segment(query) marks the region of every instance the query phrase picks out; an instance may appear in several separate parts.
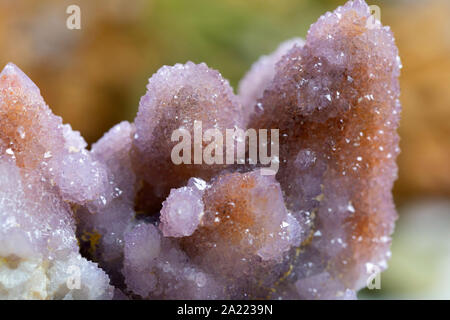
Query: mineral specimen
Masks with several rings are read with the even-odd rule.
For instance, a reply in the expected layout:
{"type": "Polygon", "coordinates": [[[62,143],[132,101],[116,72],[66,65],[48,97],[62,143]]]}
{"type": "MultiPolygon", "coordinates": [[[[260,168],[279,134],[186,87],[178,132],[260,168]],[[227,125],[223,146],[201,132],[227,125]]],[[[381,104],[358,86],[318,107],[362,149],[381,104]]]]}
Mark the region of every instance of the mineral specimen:
{"type": "Polygon", "coordinates": [[[42,299],[57,298],[106,299],[112,297],[113,289],[109,284],[109,278],[97,265],[80,256],[75,233],[75,223],[72,211],[68,202],[75,201],[81,203],[94,202],[107,188],[103,183],[105,170],[102,164],[96,163],[84,148],[86,144],[79,134],[71,130],[70,126],[61,124],[61,119],[52,114],[40,95],[38,87],[13,64],[8,64],[0,74],[0,229],[0,298],[17,299],[42,299]],[[70,284],[72,274],[74,283],[70,284]]]}
{"type": "Polygon", "coordinates": [[[109,198],[103,198],[105,204],[102,208],[83,206],[79,206],[76,210],[75,214],[78,219],[77,233],[83,244],[87,246],[88,255],[100,263],[102,268],[108,271],[111,278],[121,277],[120,269],[122,264],[123,248],[123,234],[134,218],[134,204],[136,176],[131,166],[130,152],[132,139],[135,130],[134,125],[125,121],[116,125],[92,146],[91,154],[94,159],[104,164],[108,175],[113,179],[111,185],[113,192],[113,196],[109,198]]]}
{"type": "Polygon", "coordinates": [[[389,253],[389,236],[393,230],[396,215],[390,191],[397,172],[394,158],[398,153],[398,137],[396,133],[400,111],[398,78],[400,63],[393,37],[388,27],[368,24],[369,12],[367,5],[362,0],[348,3],[334,12],[325,14],[310,29],[303,47],[294,47],[277,63],[275,76],[256,105],[256,110],[249,122],[249,128],[280,128],[280,167],[277,177],[285,194],[286,207],[293,212],[302,212],[314,216],[312,230],[321,235],[312,237],[299,260],[306,264],[313,254],[318,261],[309,268],[305,268],[302,263],[293,269],[301,278],[326,271],[346,288],[357,289],[364,286],[367,278],[366,265],[373,264],[384,270],[389,253]]]}
{"type": "MultiPolygon", "coordinates": [[[[13,65],[7,65],[0,75],[0,242],[0,295],[9,298],[103,298],[191,299],[353,299],[371,275],[368,269],[385,269],[396,214],[390,190],[396,175],[395,159],[399,151],[396,131],[400,112],[398,76],[401,65],[391,31],[377,22],[373,24],[368,6],[361,0],[356,0],[324,15],[311,27],[305,40],[295,39],[282,44],[274,53],[259,60],[242,80],[237,97],[219,73],[202,64],[187,63],[162,68],[151,77],[134,123],[122,122],[114,127],[88,151],[82,137],[52,113],[43,101],[36,86],[13,65]],[[265,175],[263,165],[250,161],[251,150],[247,149],[246,163],[173,163],[171,156],[175,144],[173,133],[180,128],[194,137],[196,122],[202,123],[201,131],[234,129],[279,130],[279,169],[276,175],[265,175]],[[81,271],[81,289],[66,285],[70,265],[81,271]],[[87,259],[95,261],[108,275],[87,259]]],[[[221,144],[214,152],[223,152],[221,144]]],[[[270,148],[276,150],[273,139],[270,148]]]]}
{"type": "Polygon", "coordinates": [[[210,178],[222,168],[215,165],[199,165],[194,163],[190,165],[175,165],[171,159],[171,151],[175,144],[171,139],[173,131],[181,128],[190,132],[193,141],[194,135],[193,129],[195,120],[201,123],[203,132],[210,128],[224,130],[236,127],[243,128],[240,105],[229,84],[218,72],[209,68],[204,63],[197,65],[189,61],[184,65],[178,64],[172,67],[163,66],[149,81],[146,95],[142,97],[138,113],[135,120],[136,132],[134,137],[132,153],[135,167],[139,175],[143,176],[144,190],[144,209],[154,208],[159,209],[162,201],[168,196],[170,188],[183,186],[190,177],[210,178]],[[165,179],[160,179],[163,173],[165,179]],[[156,205],[151,203],[156,200],[156,205]]]}
{"type": "Polygon", "coordinates": [[[254,64],[239,84],[238,96],[244,108],[243,115],[245,121],[246,126],[250,117],[253,112],[258,99],[261,98],[266,88],[272,81],[276,70],[275,65],[287,52],[295,46],[303,47],[304,42],[302,38],[296,38],[284,42],[277,48],[275,52],[267,56],[263,56],[256,62],[254,64]]]}

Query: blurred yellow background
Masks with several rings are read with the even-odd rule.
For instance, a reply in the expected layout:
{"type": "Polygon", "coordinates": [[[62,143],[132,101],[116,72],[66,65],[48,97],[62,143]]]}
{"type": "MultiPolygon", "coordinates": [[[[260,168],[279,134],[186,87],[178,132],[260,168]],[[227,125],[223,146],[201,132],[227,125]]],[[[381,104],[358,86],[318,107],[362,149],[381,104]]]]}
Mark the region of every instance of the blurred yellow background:
{"type": "MultiPolygon", "coordinates": [[[[323,13],[345,3],[337,0],[203,0],[103,0],[99,1],[79,0],[0,0],[0,65],[13,61],[37,84],[50,107],[75,129],[80,131],[89,143],[94,142],[114,124],[124,119],[133,120],[140,98],[144,93],[148,78],[163,65],[171,65],[188,61],[203,62],[216,69],[236,88],[240,79],[260,55],[270,53],[280,42],[293,37],[304,37],[310,25],[323,13]],[[66,8],[74,3],[81,8],[81,30],[66,29],[66,8]]],[[[401,81],[403,113],[400,131],[402,152],[399,158],[399,178],[393,190],[401,217],[394,237],[393,254],[389,270],[382,275],[382,289],[377,292],[363,291],[361,297],[397,297],[450,298],[450,128],[450,1],[446,0],[368,1],[381,8],[381,23],[392,26],[403,63],[401,81]],[[417,224],[422,218],[430,223],[417,224]]]]}

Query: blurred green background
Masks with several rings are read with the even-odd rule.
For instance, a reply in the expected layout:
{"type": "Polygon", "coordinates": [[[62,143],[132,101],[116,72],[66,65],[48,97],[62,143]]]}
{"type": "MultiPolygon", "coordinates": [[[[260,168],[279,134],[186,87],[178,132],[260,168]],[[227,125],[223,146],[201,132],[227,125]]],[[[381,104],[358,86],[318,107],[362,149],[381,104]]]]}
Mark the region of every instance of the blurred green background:
{"type": "MultiPolygon", "coordinates": [[[[346,2],[335,0],[136,0],[82,0],[0,0],[0,63],[14,62],[40,87],[42,94],[52,110],[83,135],[89,143],[95,142],[107,130],[116,123],[124,119],[132,121],[149,77],[163,65],[171,65],[188,61],[205,62],[211,67],[219,70],[235,89],[241,78],[259,56],[270,53],[280,42],[293,37],[305,37],[308,27],[322,14],[346,2]],[[66,8],[73,3],[81,7],[81,30],[67,30],[66,25],[66,8]]],[[[360,298],[450,298],[450,40],[450,0],[368,1],[380,7],[382,24],[390,25],[395,35],[404,67],[401,78],[403,111],[400,131],[402,152],[398,160],[400,170],[394,193],[400,216],[394,236],[390,267],[381,277],[381,290],[362,290],[360,298]]]]}

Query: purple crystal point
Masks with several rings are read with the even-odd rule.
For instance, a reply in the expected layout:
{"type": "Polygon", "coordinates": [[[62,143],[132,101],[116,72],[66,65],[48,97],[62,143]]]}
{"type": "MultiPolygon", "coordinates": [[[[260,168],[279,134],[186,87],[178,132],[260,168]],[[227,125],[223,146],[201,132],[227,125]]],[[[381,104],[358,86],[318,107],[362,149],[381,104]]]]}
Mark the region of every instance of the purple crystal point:
{"type": "MultiPolygon", "coordinates": [[[[63,126],[60,118],[52,114],[40,95],[39,90],[29,78],[13,64],[8,64],[0,74],[0,200],[0,268],[0,285],[3,289],[0,293],[0,299],[106,299],[112,298],[113,288],[109,284],[109,277],[94,263],[80,256],[75,233],[75,225],[68,199],[82,202],[94,199],[97,191],[95,184],[91,177],[92,171],[86,173],[84,165],[69,167],[77,172],[68,171],[66,164],[70,161],[70,146],[84,148],[84,140],[67,126],[63,126]],[[74,271],[79,275],[79,285],[75,287],[67,286],[67,280],[74,271]],[[79,184],[75,186],[68,182],[72,179],[79,184]],[[92,187],[87,188],[88,180],[92,187]]],[[[80,157],[88,162],[91,157],[87,154],[80,157]]],[[[96,165],[87,163],[91,168],[96,165]]]]}
{"type": "Polygon", "coordinates": [[[161,211],[160,221],[161,221],[160,227],[164,236],[169,237],[182,237],[192,235],[197,228],[204,214],[204,208],[202,200],[203,195],[203,191],[206,186],[206,182],[204,180],[196,178],[190,178],[188,186],[177,189],[172,189],[167,199],[163,203],[163,207],[161,211]]]}
{"type": "Polygon", "coordinates": [[[136,134],[133,143],[134,147],[133,151],[135,167],[144,181],[144,187],[143,194],[146,199],[153,197],[158,203],[156,209],[169,193],[171,188],[185,185],[189,178],[193,176],[208,179],[224,167],[220,165],[194,164],[194,156],[190,160],[190,164],[174,164],[171,158],[171,152],[177,142],[172,140],[172,133],[178,129],[187,130],[194,146],[194,122],[201,123],[201,133],[213,128],[223,131],[227,129],[236,127],[243,128],[243,121],[241,115],[241,108],[228,82],[222,78],[220,73],[207,67],[204,63],[198,65],[189,62],[183,65],[177,64],[172,67],[164,66],[150,78],[146,94],[141,99],[138,113],[135,120],[136,134]]]}
{"type": "Polygon", "coordinates": [[[20,167],[39,172],[49,185],[58,187],[64,200],[79,204],[98,201],[108,184],[108,178],[103,167],[93,160],[89,152],[84,149],[86,145],[83,138],[76,132],[72,131],[70,125],[63,125],[60,117],[54,115],[41,97],[39,90],[35,85],[19,68],[12,64],[8,64],[0,74],[0,124],[3,128],[0,132],[0,149],[15,158],[16,163],[20,167]]]}
{"type": "Polygon", "coordinates": [[[334,12],[325,14],[310,28],[304,46],[292,48],[276,65],[276,74],[257,103],[262,106],[261,111],[255,112],[248,126],[254,128],[280,128],[280,167],[277,176],[284,192],[288,209],[314,217],[311,221],[311,231],[318,235],[303,247],[304,253],[299,258],[301,263],[295,267],[299,280],[305,275],[326,272],[341,281],[345,288],[358,289],[365,285],[366,279],[371,275],[366,272],[366,264],[376,265],[381,270],[385,268],[389,252],[390,237],[396,217],[391,191],[397,170],[394,160],[399,151],[397,131],[400,109],[398,76],[401,65],[392,34],[386,27],[368,25],[369,11],[367,5],[362,1],[348,3],[334,12]],[[312,254],[321,258],[322,262],[305,267],[312,254]]]}
{"type": "MultiPolygon", "coordinates": [[[[239,98],[244,108],[243,116],[246,124],[252,114],[258,99],[261,98],[266,88],[272,81],[276,70],[275,65],[281,58],[284,55],[295,46],[302,47],[305,42],[299,38],[295,38],[284,42],[271,54],[266,56],[262,56],[258,61],[253,64],[250,70],[239,83],[239,98]]],[[[261,105],[257,105],[258,110],[263,107],[261,105]]]]}

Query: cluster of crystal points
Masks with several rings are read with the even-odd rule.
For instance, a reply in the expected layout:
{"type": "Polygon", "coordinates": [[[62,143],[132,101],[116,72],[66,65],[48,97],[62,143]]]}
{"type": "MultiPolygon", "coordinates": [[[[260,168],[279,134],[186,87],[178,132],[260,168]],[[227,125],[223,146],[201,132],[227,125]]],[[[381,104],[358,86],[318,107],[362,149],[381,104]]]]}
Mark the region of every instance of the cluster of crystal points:
{"type": "Polygon", "coordinates": [[[220,74],[204,65],[191,63],[162,68],[151,77],[134,123],[123,122],[115,126],[88,150],[82,137],[52,113],[41,97],[38,88],[14,65],[8,64],[0,75],[0,298],[77,299],[143,298],[151,299],[351,299],[366,283],[368,267],[385,268],[396,214],[390,190],[396,175],[395,158],[399,151],[396,131],[400,113],[398,75],[401,67],[393,37],[388,27],[368,23],[371,12],[363,0],[349,2],[332,13],[325,14],[311,28],[305,41],[295,39],[283,44],[272,55],[261,58],[241,82],[238,97],[220,74]],[[280,129],[280,167],[276,176],[261,175],[259,165],[176,165],[170,160],[172,131],[181,127],[192,132],[195,119],[202,122],[202,130],[242,128],[280,129]],[[79,289],[67,285],[75,268],[81,277],[79,289]]]}

